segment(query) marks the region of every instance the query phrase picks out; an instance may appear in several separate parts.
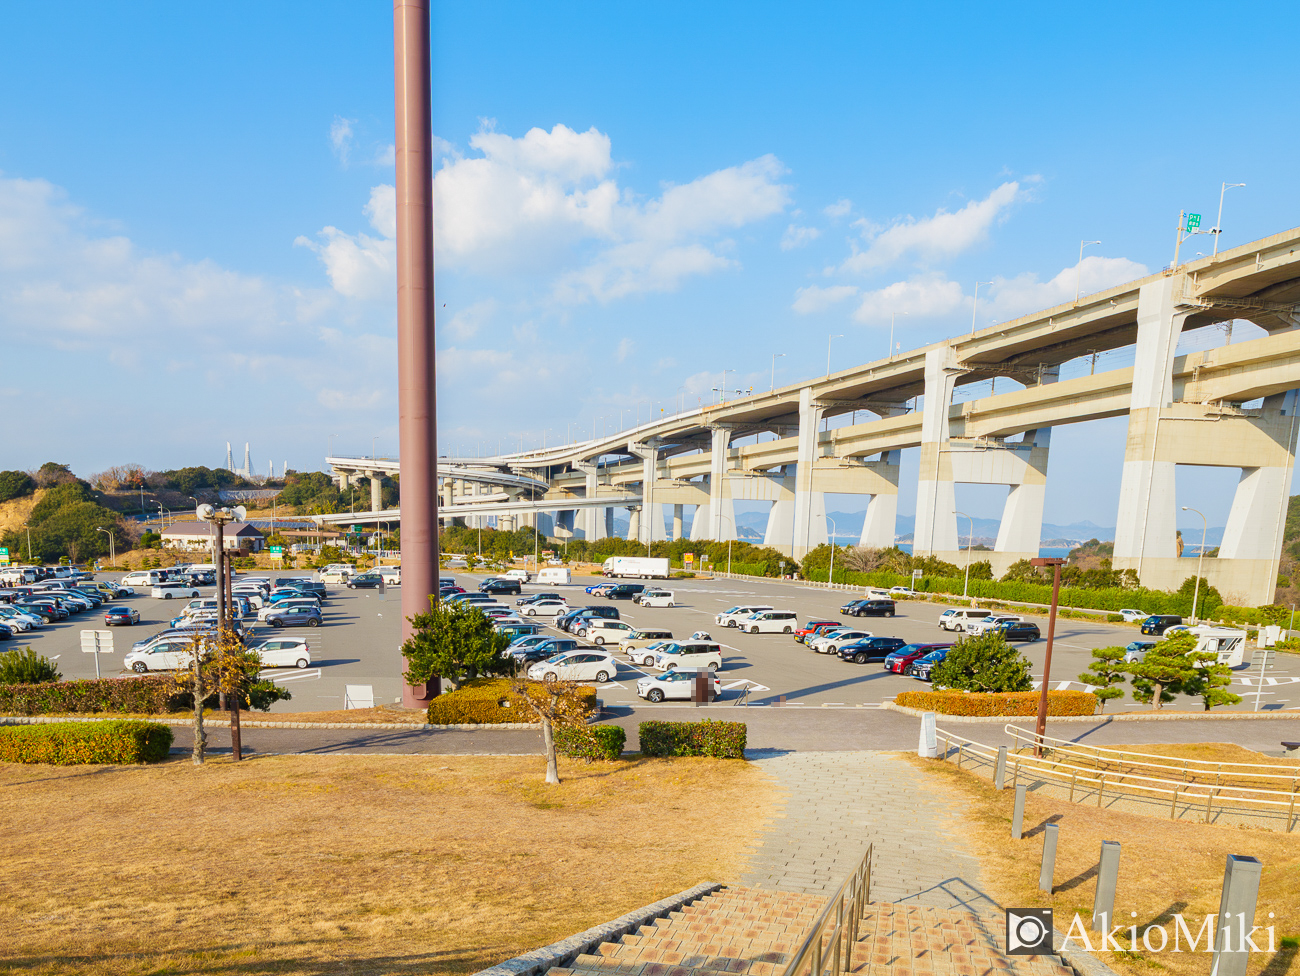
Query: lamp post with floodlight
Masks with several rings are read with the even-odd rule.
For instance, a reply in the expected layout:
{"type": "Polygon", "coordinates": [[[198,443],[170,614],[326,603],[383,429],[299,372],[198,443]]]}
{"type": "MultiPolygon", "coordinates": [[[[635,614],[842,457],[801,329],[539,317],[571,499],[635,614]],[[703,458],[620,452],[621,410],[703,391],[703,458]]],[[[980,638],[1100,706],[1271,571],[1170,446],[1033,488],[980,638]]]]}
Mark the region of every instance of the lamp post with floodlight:
{"type": "Polygon", "coordinates": [[[1201,579],[1202,567],[1206,543],[1206,537],[1208,529],[1208,521],[1203,513],[1196,509],[1182,506],[1182,511],[1191,511],[1201,516],[1203,520],[1203,532],[1202,541],[1198,558],[1198,564],[1191,615],[1193,625],[1197,624],[1197,614],[1199,591],[1199,584],[1201,579]]]}

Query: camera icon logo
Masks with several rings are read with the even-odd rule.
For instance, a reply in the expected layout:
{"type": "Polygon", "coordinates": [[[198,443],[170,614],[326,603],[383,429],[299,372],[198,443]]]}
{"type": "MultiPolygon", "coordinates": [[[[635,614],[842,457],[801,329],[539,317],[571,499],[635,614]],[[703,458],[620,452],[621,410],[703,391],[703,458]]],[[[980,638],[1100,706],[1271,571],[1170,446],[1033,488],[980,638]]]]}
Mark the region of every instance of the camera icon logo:
{"type": "Polygon", "coordinates": [[[1008,955],[1036,955],[1052,953],[1053,918],[1051,908],[1006,909],[1006,945],[1008,955]]]}

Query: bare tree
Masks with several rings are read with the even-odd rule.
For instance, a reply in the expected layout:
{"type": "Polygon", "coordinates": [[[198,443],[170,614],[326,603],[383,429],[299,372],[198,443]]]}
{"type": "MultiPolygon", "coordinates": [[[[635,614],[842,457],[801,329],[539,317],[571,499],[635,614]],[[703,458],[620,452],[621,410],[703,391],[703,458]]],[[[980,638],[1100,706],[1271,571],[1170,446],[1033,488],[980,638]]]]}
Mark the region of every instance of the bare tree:
{"type": "Polygon", "coordinates": [[[512,691],[521,698],[525,705],[541,723],[547,768],[545,783],[556,785],[560,784],[554,731],[561,728],[578,727],[586,722],[587,710],[577,693],[578,685],[569,681],[530,681],[517,674],[511,683],[512,691]]]}

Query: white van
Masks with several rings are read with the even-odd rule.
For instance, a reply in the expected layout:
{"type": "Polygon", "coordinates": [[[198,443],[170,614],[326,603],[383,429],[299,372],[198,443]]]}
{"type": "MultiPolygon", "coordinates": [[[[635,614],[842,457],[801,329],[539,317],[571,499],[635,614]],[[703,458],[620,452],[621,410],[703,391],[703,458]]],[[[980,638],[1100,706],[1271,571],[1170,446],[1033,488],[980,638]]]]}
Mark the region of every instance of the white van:
{"type": "Polygon", "coordinates": [[[706,669],[716,672],[722,667],[722,658],[720,645],[712,642],[692,641],[682,641],[667,643],[659,649],[653,665],[658,670],[667,671],[678,669],[691,670],[706,669]]]}
{"type": "Polygon", "coordinates": [[[34,568],[28,567],[10,567],[0,571],[0,584],[16,585],[35,583],[38,575],[34,568]]]}
{"type": "Polygon", "coordinates": [[[132,572],[127,574],[121,579],[121,584],[125,586],[131,586],[152,587],[164,581],[163,571],[154,569],[132,572]]]}
{"type": "Polygon", "coordinates": [[[401,570],[400,566],[382,566],[376,571],[386,585],[393,586],[401,584],[401,570]]]}
{"type": "Polygon", "coordinates": [[[622,621],[603,618],[593,618],[584,622],[576,632],[576,636],[587,638],[599,645],[610,643],[617,644],[630,635],[636,632],[636,628],[622,621]]]}
{"type": "Polygon", "coordinates": [[[541,570],[536,581],[541,585],[571,585],[572,581],[569,568],[547,568],[541,570]]]}
{"type": "Polygon", "coordinates": [[[792,634],[797,625],[797,616],[795,612],[770,610],[755,613],[739,622],[737,627],[743,632],[747,632],[751,634],[768,633],[792,634]]]}
{"type": "Polygon", "coordinates": [[[762,605],[754,605],[752,606],[736,606],[715,615],[715,623],[722,626],[737,627],[740,621],[755,613],[773,610],[772,606],[762,605]]]}
{"type": "Polygon", "coordinates": [[[505,572],[504,577],[508,579],[513,579],[517,580],[522,584],[528,583],[532,580],[532,576],[526,569],[510,569],[505,572]]]}
{"type": "Polygon", "coordinates": [[[673,592],[662,590],[646,589],[633,601],[645,607],[672,607],[676,606],[673,592]]]}
{"type": "Polygon", "coordinates": [[[938,623],[941,629],[961,632],[965,630],[965,626],[968,621],[980,620],[991,615],[992,611],[987,609],[967,608],[951,608],[942,613],[938,623]]]}

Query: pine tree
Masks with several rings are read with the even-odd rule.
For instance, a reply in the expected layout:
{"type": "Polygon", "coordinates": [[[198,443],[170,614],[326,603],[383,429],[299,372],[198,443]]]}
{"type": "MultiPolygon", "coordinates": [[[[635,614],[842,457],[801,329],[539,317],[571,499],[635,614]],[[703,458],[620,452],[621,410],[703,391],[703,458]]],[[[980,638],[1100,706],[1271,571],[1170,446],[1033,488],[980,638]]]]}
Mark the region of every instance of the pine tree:
{"type": "Polygon", "coordinates": [[[1094,659],[1085,673],[1079,675],[1079,681],[1092,687],[1092,692],[1099,700],[1100,710],[1104,711],[1105,704],[1109,700],[1123,697],[1123,690],[1113,686],[1124,682],[1126,671],[1124,659],[1125,649],[1120,647],[1106,647],[1093,650],[1092,655],[1094,659]]]}

